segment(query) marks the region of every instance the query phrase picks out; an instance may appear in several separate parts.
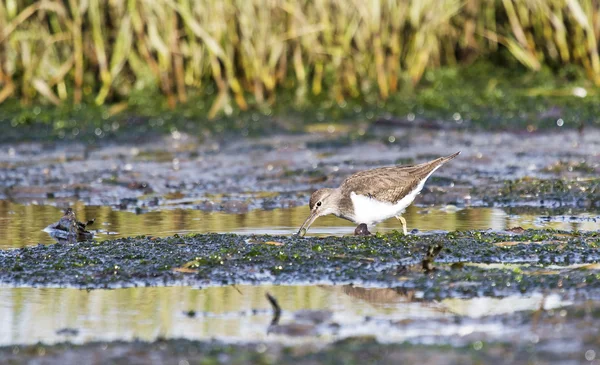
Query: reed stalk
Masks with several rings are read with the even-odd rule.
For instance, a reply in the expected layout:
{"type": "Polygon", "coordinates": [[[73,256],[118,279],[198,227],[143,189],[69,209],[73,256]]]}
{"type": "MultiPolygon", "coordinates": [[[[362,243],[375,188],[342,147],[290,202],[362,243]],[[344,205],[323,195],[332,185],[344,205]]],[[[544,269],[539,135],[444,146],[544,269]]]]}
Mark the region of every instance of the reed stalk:
{"type": "Polygon", "coordinates": [[[580,67],[596,85],[600,85],[600,58],[598,52],[598,39],[600,35],[600,8],[597,0],[304,0],[298,1],[277,0],[0,0],[0,103],[15,97],[26,103],[40,100],[58,105],[93,100],[97,105],[123,103],[133,91],[157,90],[163,94],[171,107],[188,100],[190,93],[201,95],[214,88],[217,96],[209,112],[210,118],[236,107],[244,110],[253,105],[270,105],[277,102],[278,90],[293,90],[299,103],[313,95],[339,102],[347,98],[376,95],[383,100],[410,83],[418,84],[427,69],[465,64],[505,51],[533,72],[547,66],[557,70],[566,65],[580,67]]]}

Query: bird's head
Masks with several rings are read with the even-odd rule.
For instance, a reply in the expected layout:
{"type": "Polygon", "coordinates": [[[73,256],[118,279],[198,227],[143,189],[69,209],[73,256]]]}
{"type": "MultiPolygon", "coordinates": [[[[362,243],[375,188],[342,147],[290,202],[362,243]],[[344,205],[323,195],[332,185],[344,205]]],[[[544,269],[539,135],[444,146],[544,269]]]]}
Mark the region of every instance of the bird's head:
{"type": "Polygon", "coordinates": [[[336,189],[324,188],[316,191],[312,194],[309,202],[310,214],[301,227],[298,233],[300,236],[304,235],[310,226],[318,217],[331,214],[336,214],[338,210],[336,194],[336,189]]]}

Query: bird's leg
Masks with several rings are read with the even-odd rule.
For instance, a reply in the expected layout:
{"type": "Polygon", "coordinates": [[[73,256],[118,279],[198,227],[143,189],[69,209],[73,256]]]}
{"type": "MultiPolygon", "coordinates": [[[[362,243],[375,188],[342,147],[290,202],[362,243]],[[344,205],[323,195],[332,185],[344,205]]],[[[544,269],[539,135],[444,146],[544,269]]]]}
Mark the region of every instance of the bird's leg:
{"type": "Polygon", "coordinates": [[[368,229],[367,225],[364,223],[360,223],[356,228],[354,234],[358,236],[364,236],[369,235],[371,234],[368,229]]]}
{"type": "Polygon", "coordinates": [[[400,215],[395,217],[402,222],[403,231],[404,235],[407,235],[407,223],[405,219],[405,218],[400,215]]]}

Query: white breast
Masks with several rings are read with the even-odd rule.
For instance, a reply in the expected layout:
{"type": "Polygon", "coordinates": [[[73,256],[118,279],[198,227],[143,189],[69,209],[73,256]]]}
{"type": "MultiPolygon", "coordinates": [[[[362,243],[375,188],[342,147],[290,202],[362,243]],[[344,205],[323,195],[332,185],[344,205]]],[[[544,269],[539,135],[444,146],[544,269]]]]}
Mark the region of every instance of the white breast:
{"type": "Polygon", "coordinates": [[[358,224],[365,223],[368,225],[373,225],[400,214],[411,204],[422,189],[426,181],[439,166],[438,166],[429,173],[426,178],[421,181],[415,189],[396,203],[395,204],[379,201],[373,198],[352,192],[350,197],[353,204],[354,212],[354,222],[358,224]]]}

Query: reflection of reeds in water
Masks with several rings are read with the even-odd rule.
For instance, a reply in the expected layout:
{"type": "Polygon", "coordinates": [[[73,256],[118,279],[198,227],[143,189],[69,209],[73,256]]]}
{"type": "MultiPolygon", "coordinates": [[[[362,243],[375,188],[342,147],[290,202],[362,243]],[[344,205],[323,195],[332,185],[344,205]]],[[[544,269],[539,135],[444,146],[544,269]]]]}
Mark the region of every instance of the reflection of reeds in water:
{"type": "MultiPolygon", "coordinates": [[[[75,342],[108,341],[116,339],[152,341],[158,337],[168,338],[207,339],[216,338],[250,342],[272,340],[267,331],[273,314],[264,294],[268,291],[278,298],[284,313],[281,319],[286,323],[293,323],[291,315],[297,318],[300,310],[315,310],[327,312],[311,318],[329,318],[328,312],[333,311],[333,321],[338,321],[350,331],[360,329],[355,335],[365,335],[360,327],[364,325],[366,316],[387,323],[392,320],[393,327],[385,326],[385,330],[397,329],[396,333],[386,333],[388,340],[405,340],[404,326],[415,324],[411,329],[427,328],[427,336],[437,333],[431,325],[456,324],[451,316],[476,318],[525,311],[546,310],[564,307],[571,304],[558,294],[493,298],[485,297],[466,299],[450,298],[437,302],[407,300],[401,291],[390,289],[356,288],[336,286],[239,286],[239,291],[232,287],[216,287],[201,289],[186,287],[144,287],[108,290],[84,290],[69,288],[0,288],[0,316],[3,326],[0,335],[0,346],[22,344],[63,342],[69,338],[56,333],[61,328],[77,329],[80,333],[71,339],[75,342]],[[190,317],[185,314],[192,309],[198,316],[190,317]]],[[[378,336],[382,327],[374,326],[367,330],[378,336]]]]}
{"type": "MultiPolygon", "coordinates": [[[[95,224],[91,229],[117,233],[118,236],[102,233],[94,235],[96,240],[114,239],[119,237],[144,235],[161,236],[170,236],[176,233],[235,232],[254,233],[258,231],[279,234],[293,234],[305,219],[308,208],[304,206],[287,209],[265,210],[252,210],[244,214],[211,213],[193,209],[157,211],[141,214],[115,210],[107,206],[86,206],[81,202],[76,202],[73,206],[79,220],[86,221],[95,218],[95,224]]],[[[409,207],[404,215],[408,222],[409,229],[417,228],[422,231],[435,230],[498,229],[520,226],[524,228],[540,228],[535,211],[519,216],[508,216],[502,210],[494,208],[470,208],[449,213],[437,207],[421,208],[413,205],[409,207]]],[[[0,248],[19,247],[41,243],[54,243],[47,233],[42,230],[51,223],[56,222],[62,215],[62,209],[47,205],[22,205],[0,200],[0,248]]],[[[352,234],[355,224],[333,216],[326,216],[316,221],[312,229],[321,235],[342,234],[352,234]],[[340,227],[347,227],[347,231],[340,231],[340,227]]],[[[582,222],[560,221],[544,222],[543,227],[558,229],[598,230],[598,223],[591,220],[582,222]]],[[[377,230],[384,232],[392,230],[401,230],[401,226],[395,218],[376,225],[377,230]]]]}
{"type": "Polygon", "coordinates": [[[324,290],[321,286],[240,286],[236,288],[230,286],[199,289],[187,287],[146,287],[88,291],[68,288],[0,288],[0,313],[6,330],[0,334],[0,345],[11,343],[34,343],[41,340],[46,343],[63,341],[64,337],[56,335],[56,330],[63,328],[79,329],[82,336],[78,340],[111,339],[134,339],[153,340],[158,336],[178,338],[195,338],[229,337],[255,341],[267,338],[268,325],[272,319],[271,307],[265,297],[267,291],[271,292],[278,300],[284,312],[289,314],[302,310],[329,310],[342,307],[351,316],[362,309],[362,305],[336,290],[324,290]],[[184,314],[191,310],[200,314],[192,319],[184,314]]]}
{"type": "MultiPolygon", "coordinates": [[[[189,209],[183,210],[167,210],[138,214],[125,211],[119,211],[107,206],[86,206],[81,202],[76,202],[73,206],[79,220],[86,221],[95,218],[95,225],[90,229],[118,233],[118,236],[102,233],[94,235],[96,240],[112,239],[124,236],[150,235],[157,236],[170,236],[176,233],[239,232],[253,233],[258,230],[287,233],[294,233],[306,217],[308,207],[303,206],[289,209],[263,210],[252,210],[244,214],[212,213],[189,209]]],[[[62,215],[60,208],[44,205],[20,205],[0,200],[0,222],[4,222],[0,227],[0,248],[15,247],[37,244],[38,242],[49,243],[54,242],[47,233],[42,231],[49,224],[57,221],[62,215]]],[[[420,213],[420,208],[411,205],[405,214],[410,229],[417,228],[424,230],[447,230],[452,231],[466,227],[470,228],[483,229],[490,227],[491,209],[481,208],[467,211],[463,214],[447,214],[435,208],[428,214],[420,213]]],[[[323,230],[323,234],[330,234],[341,227],[348,227],[348,235],[353,231],[354,223],[332,216],[318,219],[313,227],[323,230]]],[[[378,229],[402,229],[397,220],[393,219],[379,224],[378,229]]]]}
{"type": "Polygon", "coordinates": [[[262,104],[275,102],[275,89],[293,89],[301,101],[308,94],[319,95],[327,91],[327,98],[338,101],[348,97],[378,94],[383,100],[405,83],[417,83],[427,68],[471,62],[474,56],[492,54],[505,47],[513,57],[530,69],[537,70],[544,64],[556,67],[567,64],[581,66],[596,83],[600,85],[600,64],[597,47],[600,30],[600,13],[592,0],[517,1],[513,0],[430,0],[393,1],[329,0],[291,2],[282,0],[116,0],[112,1],[84,0],[53,1],[1,0],[0,5],[0,102],[16,96],[27,102],[38,97],[55,104],[93,97],[97,104],[124,100],[136,90],[158,90],[165,95],[170,105],[186,101],[188,91],[194,89],[205,95],[216,88],[216,97],[209,115],[231,110],[234,104],[245,110],[249,100],[262,104]]]}

